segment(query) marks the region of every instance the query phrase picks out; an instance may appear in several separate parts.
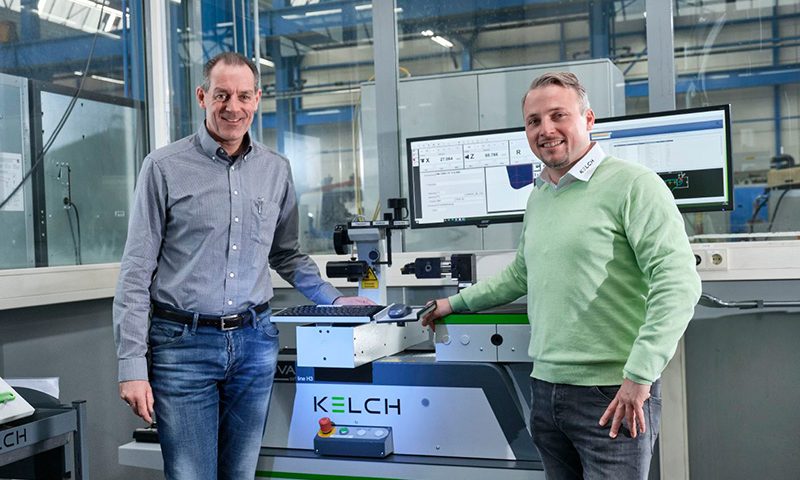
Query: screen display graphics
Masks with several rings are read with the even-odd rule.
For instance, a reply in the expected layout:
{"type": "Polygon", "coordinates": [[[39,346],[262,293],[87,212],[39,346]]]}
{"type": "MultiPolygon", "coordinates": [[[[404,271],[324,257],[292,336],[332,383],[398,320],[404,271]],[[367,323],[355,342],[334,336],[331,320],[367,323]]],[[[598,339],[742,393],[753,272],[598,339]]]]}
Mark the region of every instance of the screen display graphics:
{"type": "MultiPolygon", "coordinates": [[[[406,139],[412,228],[436,227],[451,225],[477,225],[521,221],[534,181],[545,167],[531,151],[523,127],[506,129],[406,139]]],[[[597,120],[590,134],[592,140],[598,142],[607,154],[646,165],[656,171],[672,191],[678,206],[682,211],[718,211],[732,208],[730,133],[729,106],[721,106],[597,120]]]]}

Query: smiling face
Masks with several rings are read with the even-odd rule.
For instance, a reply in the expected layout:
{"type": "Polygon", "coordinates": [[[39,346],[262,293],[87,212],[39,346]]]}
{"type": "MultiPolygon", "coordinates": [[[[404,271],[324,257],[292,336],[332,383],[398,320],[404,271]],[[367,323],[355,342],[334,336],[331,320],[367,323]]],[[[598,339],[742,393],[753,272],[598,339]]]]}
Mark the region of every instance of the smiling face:
{"type": "Polygon", "coordinates": [[[587,153],[591,146],[589,135],[594,123],[594,114],[590,108],[582,114],[578,94],[574,89],[556,85],[548,85],[530,90],[526,96],[523,107],[526,134],[531,150],[546,166],[556,171],[559,177],[568,171],[570,167],[587,153]]]}
{"type": "Polygon", "coordinates": [[[218,62],[209,73],[208,91],[197,86],[196,94],[199,105],[206,111],[205,119],[206,127],[209,133],[223,148],[230,155],[236,154],[241,146],[242,141],[252,122],[253,116],[261,97],[261,90],[255,88],[255,81],[252,71],[245,65],[230,65],[223,62],[218,62]]]}

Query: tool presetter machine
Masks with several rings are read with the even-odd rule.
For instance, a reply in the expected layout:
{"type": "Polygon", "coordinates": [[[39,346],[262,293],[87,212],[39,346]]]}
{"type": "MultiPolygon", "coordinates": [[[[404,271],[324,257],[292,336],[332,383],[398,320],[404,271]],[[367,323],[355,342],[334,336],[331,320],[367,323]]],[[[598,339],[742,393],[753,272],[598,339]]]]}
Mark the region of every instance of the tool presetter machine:
{"type": "MultiPolygon", "coordinates": [[[[337,226],[333,240],[338,254],[348,254],[352,244],[357,252],[348,260],[327,263],[326,273],[332,277],[344,277],[359,283],[359,294],[387,307],[357,307],[348,315],[346,307],[314,307],[312,316],[297,306],[276,314],[272,321],[299,323],[296,328],[296,357],[283,356],[284,375],[275,382],[259,468],[262,474],[280,478],[284,474],[328,475],[332,478],[443,479],[524,479],[545,478],[528,429],[530,364],[526,354],[530,330],[525,313],[451,315],[432,332],[417,321],[424,307],[387,304],[386,273],[392,266],[391,233],[408,227],[402,215],[405,199],[391,199],[389,206],[395,211],[379,221],[351,223],[337,226]]],[[[473,255],[455,255],[449,258],[422,258],[403,267],[403,272],[422,278],[451,276],[463,287],[474,282],[475,260],[473,255]]]]}
{"type": "MultiPolygon", "coordinates": [[[[296,306],[274,313],[273,322],[282,323],[282,346],[291,343],[291,328],[295,328],[296,348],[282,348],[258,468],[258,478],[403,479],[545,479],[528,427],[530,364],[526,354],[530,328],[523,310],[509,313],[451,315],[438,324],[435,333],[418,322],[424,308],[387,302],[387,270],[392,266],[391,233],[409,227],[402,215],[404,198],[389,201],[394,212],[377,221],[352,222],[335,228],[336,253],[352,255],[348,260],[327,263],[326,274],[359,282],[359,295],[373,299],[377,306],[296,306]]],[[[422,278],[452,277],[462,287],[475,282],[475,256],[455,255],[447,258],[421,258],[403,267],[403,273],[422,278]]],[[[121,463],[157,468],[161,457],[146,459],[147,447],[133,443],[120,448],[121,463]]]]}

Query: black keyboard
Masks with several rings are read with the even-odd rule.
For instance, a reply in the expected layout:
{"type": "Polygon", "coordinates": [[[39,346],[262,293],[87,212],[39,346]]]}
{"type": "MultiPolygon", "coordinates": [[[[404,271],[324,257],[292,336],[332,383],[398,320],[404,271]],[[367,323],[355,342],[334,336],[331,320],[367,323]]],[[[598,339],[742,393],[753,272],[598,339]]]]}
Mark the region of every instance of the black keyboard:
{"type": "Polygon", "coordinates": [[[273,315],[278,316],[325,317],[371,317],[385,308],[385,306],[377,305],[314,305],[303,305],[286,308],[273,315]]]}

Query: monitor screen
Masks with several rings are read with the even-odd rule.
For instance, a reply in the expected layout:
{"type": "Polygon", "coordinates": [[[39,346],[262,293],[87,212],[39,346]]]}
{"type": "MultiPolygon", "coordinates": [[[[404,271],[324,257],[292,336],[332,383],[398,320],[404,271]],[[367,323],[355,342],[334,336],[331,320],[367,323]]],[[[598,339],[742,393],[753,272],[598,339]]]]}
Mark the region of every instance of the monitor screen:
{"type": "Polygon", "coordinates": [[[732,179],[732,162],[730,130],[730,111],[728,105],[602,119],[597,119],[589,137],[602,147],[606,154],[645,165],[658,173],[673,193],[677,205],[682,212],[733,210],[732,179]]]}
{"type": "MultiPolygon", "coordinates": [[[[406,140],[412,229],[452,225],[477,225],[521,221],[534,180],[545,167],[530,150],[523,127],[506,129],[412,138],[406,140]]],[[[681,211],[707,211],[733,209],[729,106],[721,106],[603,119],[598,119],[590,134],[593,141],[597,141],[607,154],[643,164],[655,170],[670,188],[681,211]]]]}

